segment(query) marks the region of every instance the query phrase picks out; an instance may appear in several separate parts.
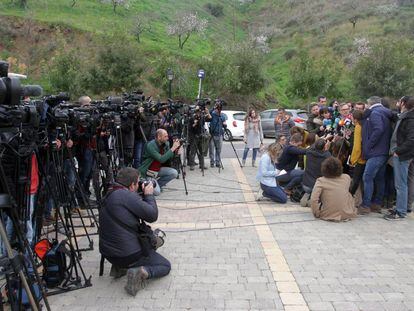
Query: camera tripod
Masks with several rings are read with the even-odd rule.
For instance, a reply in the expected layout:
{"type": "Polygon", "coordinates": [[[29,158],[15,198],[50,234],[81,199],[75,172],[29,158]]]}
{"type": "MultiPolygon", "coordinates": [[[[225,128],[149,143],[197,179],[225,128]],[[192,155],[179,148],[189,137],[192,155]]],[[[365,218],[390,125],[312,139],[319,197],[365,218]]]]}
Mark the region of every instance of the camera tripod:
{"type": "MultiPolygon", "coordinates": [[[[17,168],[17,177],[18,181],[23,180],[20,176],[24,176],[22,168],[31,158],[32,152],[28,152],[27,147],[24,151],[19,149],[20,135],[18,131],[11,129],[15,135],[6,141],[0,141],[0,234],[6,254],[6,256],[1,258],[0,265],[6,278],[7,290],[11,310],[21,310],[23,303],[23,296],[27,297],[28,303],[33,310],[41,310],[40,301],[42,298],[47,310],[50,310],[45,289],[39,276],[33,254],[26,235],[22,233],[24,229],[19,218],[19,211],[24,213],[25,205],[25,198],[29,197],[25,195],[16,202],[12,196],[12,187],[15,188],[13,193],[19,193],[23,187],[23,194],[29,188],[31,183],[13,182],[12,172],[17,168]],[[12,249],[5,227],[4,219],[11,223],[16,240],[15,247],[17,254],[12,249]],[[9,144],[12,140],[17,140],[17,150],[9,144]],[[9,163],[5,169],[4,165],[5,163],[9,163]]],[[[0,307],[3,311],[3,299],[0,300],[0,307]]]]}

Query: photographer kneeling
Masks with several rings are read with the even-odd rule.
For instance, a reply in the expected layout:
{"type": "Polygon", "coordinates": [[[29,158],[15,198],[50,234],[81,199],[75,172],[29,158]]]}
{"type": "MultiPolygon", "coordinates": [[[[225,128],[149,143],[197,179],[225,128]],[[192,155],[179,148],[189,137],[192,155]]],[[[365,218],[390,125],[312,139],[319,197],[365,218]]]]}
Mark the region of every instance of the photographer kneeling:
{"type": "Polygon", "coordinates": [[[166,275],[170,272],[171,266],[169,261],[158,253],[146,243],[140,243],[144,239],[138,236],[138,229],[143,221],[152,223],[156,221],[158,217],[158,208],[153,193],[153,187],[152,182],[146,185],[142,184],[143,195],[141,196],[137,193],[139,186],[139,172],[135,169],[128,167],[120,170],[116,178],[116,183],[113,184],[105,197],[103,206],[100,211],[99,220],[100,225],[99,236],[99,245],[100,253],[113,265],[113,269],[127,269],[127,283],[125,287],[128,294],[135,296],[138,290],[142,288],[146,279],[161,277],[166,275]]]}

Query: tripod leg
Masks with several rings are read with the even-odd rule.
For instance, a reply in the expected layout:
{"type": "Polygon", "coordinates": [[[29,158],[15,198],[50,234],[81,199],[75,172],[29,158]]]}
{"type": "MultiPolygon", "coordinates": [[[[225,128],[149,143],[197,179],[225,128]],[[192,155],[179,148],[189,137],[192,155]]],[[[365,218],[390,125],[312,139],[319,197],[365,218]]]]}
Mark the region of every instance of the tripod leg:
{"type": "MultiPolygon", "coordinates": [[[[21,269],[17,272],[19,276],[27,295],[32,309],[36,311],[38,310],[38,306],[33,296],[33,293],[31,288],[30,288],[25,276],[22,270],[21,269]]],[[[0,235],[2,239],[5,246],[8,258],[13,258],[13,252],[9,242],[8,239],[2,220],[0,220],[0,235]]]]}
{"type": "Polygon", "coordinates": [[[243,167],[241,162],[239,158],[235,148],[232,141],[230,141],[232,147],[238,161],[241,168],[243,167]]]}
{"type": "Polygon", "coordinates": [[[183,165],[181,161],[181,158],[179,158],[180,162],[179,164],[181,172],[182,172],[182,177],[184,185],[186,195],[188,195],[187,185],[186,183],[185,176],[186,178],[186,173],[184,169],[183,165]]]}

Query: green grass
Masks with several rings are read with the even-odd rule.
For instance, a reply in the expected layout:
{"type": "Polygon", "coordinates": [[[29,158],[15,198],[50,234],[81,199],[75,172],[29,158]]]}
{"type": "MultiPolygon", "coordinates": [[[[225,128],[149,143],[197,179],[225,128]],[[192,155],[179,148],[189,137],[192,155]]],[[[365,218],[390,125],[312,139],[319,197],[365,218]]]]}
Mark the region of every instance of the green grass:
{"type": "MultiPolygon", "coordinates": [[[[344,37],[343,44],[348,45],[357,37],[366,37],[370,40],[376,40],[385,36],[390,39],[405,36],[401,31],[401,21],[413,21],[414,7],[402,7],[391,17],[377,16],[371,7],[363,7],[357,12],[361,17],[354,30],[348,19],[354,12],[345,6],[334,10],[327,1],[323,10],[317,8],[320,1],[307,0],[297,7],[288,7],[286,0],[256,0],[254,3],[234,6],[237,0],[144,0],[134,1],[128,10],[122,7],[117,8],[117,13],[113,12],[111,5],[101,3],[97,0],[78,0],[75,7],[71,7],[71,0],[29,0],[29,8],[24,10],[12,4],[10,0],[0,0],[0,15],[22,18],[29,17],[45,24],[58,25],[64,28],[71,28],[80,33],[89,33],[98,38],[111,33],[127,33],[129,40],[134,40],[130,32],[134,17],[139,14],[147,16],[151,21],[151,32],[142,34],[140,43],[143,55],[150,60],[161,54],[169,55],[189,64],[199,64],[202,57],[209,56],[216,45],[226,45],[233,41],[233,25],[235,25],[236,40],[240,41],[247,37],[247,30],[249,23],[261,23],[274,24],[283,30],[283,34],[273,39],[271,52],[264,57],[264,75],[267,82],[265,88],[257,94],[257,98],[263,101],[269,97],[277,99],[281,106],[301,104],[305,101],[289,96],[288,91],[290,66],[294,60],[286,61],[283,55],[287,50],[297,48],[300,41],[315,55],[323,55],[326,50],[330,50],[333,41],[337,38],[344,37]],[[176,13],[183,11],[197,11],[200,16],[209,20],[209,26],[204,36],[193,35],[181,51],[178,47],[177,38],[168,36],[166,32],[166,26],[173,21],[176,13]],[[224,8],[224,16],[217,18],[209,14],[204,8],[207,3],[221,4],[224,8]],[[300,23],[287,28],[284,27],[291,17],[302,13],[300,23]],[[322,20],[329,24],[327,31],[322,34],[317,22],[322,20]]],[[[352,79],[345,71],[339,87],[352,97],[352,79]]],[[[18,53],[4,43],[7,52],[1,51],[0,55],[18,53]]],[[[390,2],[394,0],[380,0],[390,2]]]]}

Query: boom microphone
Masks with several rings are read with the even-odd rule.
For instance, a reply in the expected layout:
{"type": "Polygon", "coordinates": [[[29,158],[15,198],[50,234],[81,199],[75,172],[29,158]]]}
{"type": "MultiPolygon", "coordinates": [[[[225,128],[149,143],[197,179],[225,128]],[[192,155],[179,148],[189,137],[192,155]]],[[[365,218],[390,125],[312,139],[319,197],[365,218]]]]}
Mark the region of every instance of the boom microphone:
{"type": "Polygon", "coordinates": [[[36,97],[42,95],[43,91],[42,87],[41,87],[38,85],[24,85],[22,91],[22,95],[23,97],[30,96],[36,97]]]}

